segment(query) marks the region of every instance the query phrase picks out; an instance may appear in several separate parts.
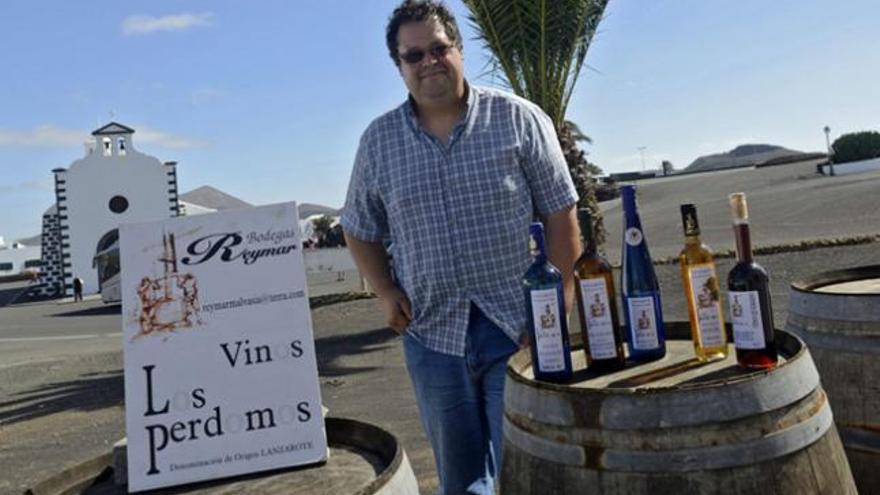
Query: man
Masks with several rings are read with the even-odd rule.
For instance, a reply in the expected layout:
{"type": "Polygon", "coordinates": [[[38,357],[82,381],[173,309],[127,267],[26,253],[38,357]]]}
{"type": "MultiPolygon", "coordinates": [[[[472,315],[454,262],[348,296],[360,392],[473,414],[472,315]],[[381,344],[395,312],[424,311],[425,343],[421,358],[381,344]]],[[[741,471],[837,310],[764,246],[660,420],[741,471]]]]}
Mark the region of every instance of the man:
{"type": "Polygon", "coordinates": [[[509,356],[519,348],[526,326],[521,279],[531,261],[528,252],[528,226],[536,214],[545,224],[550,260],[565,273],[568,308],[573,294],[572,266],[580,250],[574,206],[578,200],[550,119],[532,103],[501,91],[470,86],[463,77],[462,39],[454,18],[441,3],[406,0],[392,14],[386,32],[387,47],[410,94],[407,102],[375,120],[362,136],[341,221],[348,247],[358,267],[376,293],[389,327],[403,335],[405,356],[424,427],[435,455],[441,494],[491,493],[500,460],[505,365],[509,356]],[[383,242],[392,243],[394,256],[392,271],[383,242]]]}
{"type": "Polygon", "coordinates": [[[74,277],[73,281],[74,297],[74,302],[82,301],[83,297],[83,280],[78,277],[74,277]]]}

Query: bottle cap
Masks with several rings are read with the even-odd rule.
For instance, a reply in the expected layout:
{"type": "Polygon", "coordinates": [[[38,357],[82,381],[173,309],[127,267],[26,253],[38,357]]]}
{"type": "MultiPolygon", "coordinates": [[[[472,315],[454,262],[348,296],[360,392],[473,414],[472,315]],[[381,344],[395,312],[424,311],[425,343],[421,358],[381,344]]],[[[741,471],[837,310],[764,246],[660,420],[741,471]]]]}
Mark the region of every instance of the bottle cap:
{"type": "Polygon", "coordinates": [[[729,194],[729,200],[734,223],[738,224],[743,223],[748,223],[748,210],[745,193],[739,192],[737,193],[729,194]]]}
{"type": "Polygon", "coordinates": [[[680,208],[682,219],[682,223],[684,230],[684,236],[696,236],[700,235],[700,230],[698,222],[696,208],[694,204],[681,204],[680,208]]]}

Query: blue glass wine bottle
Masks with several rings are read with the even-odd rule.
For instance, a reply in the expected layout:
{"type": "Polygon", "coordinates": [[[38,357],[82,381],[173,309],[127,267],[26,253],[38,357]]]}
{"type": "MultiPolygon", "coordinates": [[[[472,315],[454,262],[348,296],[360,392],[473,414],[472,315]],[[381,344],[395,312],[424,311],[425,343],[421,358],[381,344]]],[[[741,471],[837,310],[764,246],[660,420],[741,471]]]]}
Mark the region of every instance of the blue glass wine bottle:
{"type": "Polygon", "coordinates": [[[665,335],[659,286],[642,228],[637,208],[635,186],[621,186],[621,193],[624,219],[622,257],[622,292],[630,356],[633,360],[642,362],[663,358],[666,352],[665,335]]]}
{"type": "Polygon", "coordinates": [[[532,362],[535,379],[550,382],[565,382],[570,380],[572,376],[571,354],[564,302],[563,278],[558,269],[551,264],[547,258],[545,248],[543,225],[537,222],[530,225],[530,250],[534,261],[524,275],[523,284],[527,313],[526,313],[531,349],[532,362]]]}

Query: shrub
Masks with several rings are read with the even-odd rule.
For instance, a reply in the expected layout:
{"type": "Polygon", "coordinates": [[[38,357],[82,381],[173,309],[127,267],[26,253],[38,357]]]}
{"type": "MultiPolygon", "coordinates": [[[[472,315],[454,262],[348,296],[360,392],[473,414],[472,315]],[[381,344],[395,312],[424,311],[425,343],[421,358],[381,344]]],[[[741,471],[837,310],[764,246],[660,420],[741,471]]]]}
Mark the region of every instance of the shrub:
{"type": "Polygon", "coordinates": [[[832,145],[833,155],[831,158],[834,163],[840,163],[871,159],[880,157],[880,133],[873,131],[864,131],[853,133],[845,134],[837,138],[832,145]]]}

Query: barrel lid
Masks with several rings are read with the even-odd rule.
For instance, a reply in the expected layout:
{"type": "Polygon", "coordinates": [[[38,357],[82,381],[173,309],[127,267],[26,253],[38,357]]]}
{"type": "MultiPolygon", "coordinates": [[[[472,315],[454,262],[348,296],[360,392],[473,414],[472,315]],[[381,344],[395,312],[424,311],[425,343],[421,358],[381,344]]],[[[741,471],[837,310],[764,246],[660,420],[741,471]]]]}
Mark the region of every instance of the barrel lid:
{"type": "Polygon", "coordinates": [[[541,409],[542,420],[549,424],[595,426],[614,429],[649,428],[659,426],[686,426],[731,420],[758,414],[762,411],[794,402],[812,393],[819,385],[818,372],[803,341],[796,336],[776,329],[775,338],[780,359],[777,367],[769,370],[745,370],[737,366],[733,352],[725,359],[717,362],[699,363],[694,356],[688,322],[667,322],[665,326],[667,339],[667,356],[662,360],[641,364],[628,363],[625,369],[609,374],[600,374],[586,370],[580,338],[572,337],[574,378],[568,384],[559,384],[536,381],[532,375],[529,349],[518,352],[508,362],[505,408],[508,414],[534,414],[536,407],[541,409]]]}
{"type": "MultiPolygon", "coordinates": [[[[728,356],[724,359],[710,362],[701,362],[695,357],[689,324],[685,322],[665,322],[667,353],[663,359],[645,363],[636,363],[629,361],[624,369],[614,372],[591,372],[586,369],[586,361],[580,335],[572,334],[572,363],[575,377],[567,384],[537,382],[540,387],[560,390],[595,389],[611,394],[651,393],[668,391],[674,389],[695,389],[716,387],[721,384],[754,380],[757,376],[769,374],[775,370],[747,370],[737,366],[734,347],[731,339],[728,356]]],[[[776,369],[785,366],[786,362],[798,358],[803,352],[805,347],[799,337],[777,330],[776,339],[779,352],[779,362],[776,369]]],[[[525,350],[516,354],[509,362],[509,376],[529,382],[534,380],[529,351],[525,350]]]]}
{"type": "Polygon", "coordinates": [[[859,297],[875,297],[880,294],[880,265],[872,265],[870,266],[856,267],[847,269],[822,272],[801,280],[792,282],[791,289],[803,293],[825,293],[859,297]]]}

